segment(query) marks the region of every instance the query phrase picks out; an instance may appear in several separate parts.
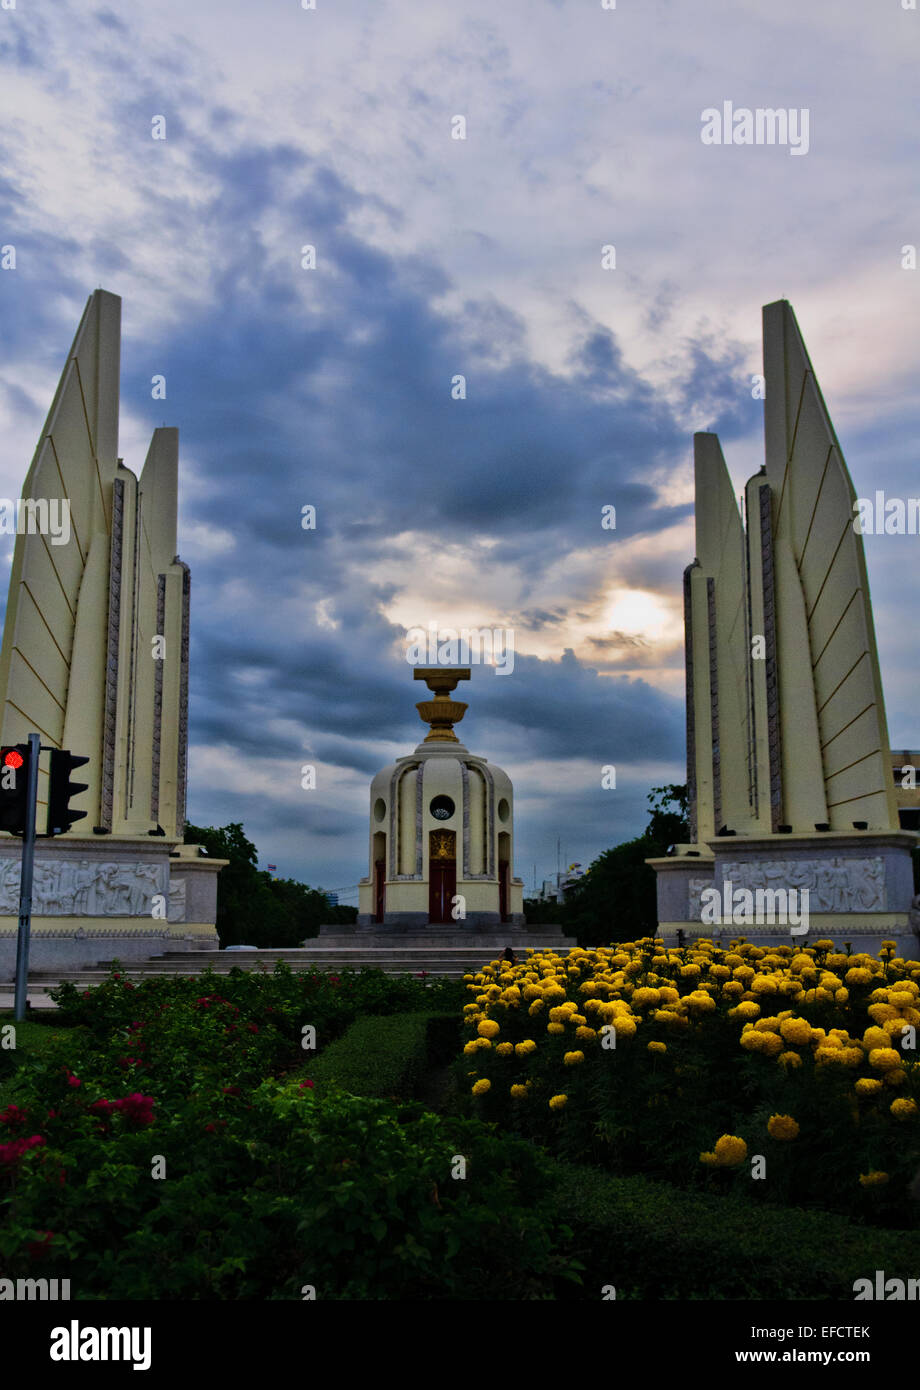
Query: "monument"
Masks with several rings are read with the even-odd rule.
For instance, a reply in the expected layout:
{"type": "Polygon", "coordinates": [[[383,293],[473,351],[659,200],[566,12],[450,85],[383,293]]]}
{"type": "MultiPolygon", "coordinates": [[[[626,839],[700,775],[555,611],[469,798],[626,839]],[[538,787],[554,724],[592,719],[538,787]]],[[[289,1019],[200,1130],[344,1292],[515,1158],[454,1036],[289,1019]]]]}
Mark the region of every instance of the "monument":
{"type": "MultiPolygon", "coordinates": [[[[131,961],[170,949],[216,948],[216,876],[225,861],[206,860],[197,846],[184,846],[188,721],[189,571],[177,556],[178,430],[156,428],[139,477],[118,456],[121,300],[99,289],[88,300],[22,491],[0,657],[0,744],[20,744],[35,730],[45,747],[64,748],[89,758],[79,777],[89,785],[71,805],[87,814],[64,835],[37,841],[30,964],[36,968],[79,967],[112,955],[131,961]]],[[[12,975],[18,912],[20,840],[0,831],[0,980],[12,975]]],[[[47,811],[46,753],[40,762],[37,829],[44,832],[47,811]]]]}
{"type": "Polygon", "coordinates": [[[883,939],[894,938],[902,955],[918,957],[918,939],[908,918],[913,894],[912,851],[919,837],[902,826],[904,796],[896,794],[862,539],[854,520],[856,495],[793,312],[785,300],[764,307],[765,465],[746,485],[742,520],[716,434],[695,435],[696,557],[684,574],[688,778],[691,842],[652,862],[657,872],[659,930],[666,940],[740,936],[765,944],[829,938],[875,952],[883,939]]]}
{"type": "Polygon", "coordinates": [[[523,929],[523,882],[513,876],[513,791],[510,777],[501,769],[468,751],[454,731],[468,705],[451,697],[459,681],[471,678],[470,668],[415,668],[414,677],[425,681],[434,697],[415,706],[429,730],[414,752],[381,770],[371,783],[370,874],[360,883],[358,928],[387,932],[498,931],[502,939],[523,929]]]}

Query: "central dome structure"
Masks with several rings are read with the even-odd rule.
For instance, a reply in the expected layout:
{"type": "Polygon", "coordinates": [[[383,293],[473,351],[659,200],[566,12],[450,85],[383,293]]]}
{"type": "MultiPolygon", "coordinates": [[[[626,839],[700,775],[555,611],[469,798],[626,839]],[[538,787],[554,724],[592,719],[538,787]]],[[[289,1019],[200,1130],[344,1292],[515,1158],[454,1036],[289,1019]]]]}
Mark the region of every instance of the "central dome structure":
{"type": "Polygon", "coordinates": [[[381,770],[372,780],[370,792],[370,874],[359,884],[359,929],[404,931],[434,928],[493,930],[502,924],[523,929],[523,881],[513,877],[513,787],[505,771],[469,751],[454,732],[468,705],[451,697],[458,683],[471,677],[470,668],[415,668],[414,677],[425,681],[434,696],[416,706],[429,731],[413,752],[381,770]]]}

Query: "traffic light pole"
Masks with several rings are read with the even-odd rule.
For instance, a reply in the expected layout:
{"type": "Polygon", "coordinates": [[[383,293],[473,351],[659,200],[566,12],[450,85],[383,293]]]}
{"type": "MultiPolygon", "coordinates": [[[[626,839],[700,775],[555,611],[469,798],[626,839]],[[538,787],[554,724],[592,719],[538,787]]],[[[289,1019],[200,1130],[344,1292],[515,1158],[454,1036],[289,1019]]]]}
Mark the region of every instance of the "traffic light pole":
{"type": "Polygon", "coordinates": [[[36,815],[40,735],[30,732],[25,826],[22,853],[14,1006],[14,1020],[19,1021],[25,1020],[30,934],[36,824],[36,815]]]}

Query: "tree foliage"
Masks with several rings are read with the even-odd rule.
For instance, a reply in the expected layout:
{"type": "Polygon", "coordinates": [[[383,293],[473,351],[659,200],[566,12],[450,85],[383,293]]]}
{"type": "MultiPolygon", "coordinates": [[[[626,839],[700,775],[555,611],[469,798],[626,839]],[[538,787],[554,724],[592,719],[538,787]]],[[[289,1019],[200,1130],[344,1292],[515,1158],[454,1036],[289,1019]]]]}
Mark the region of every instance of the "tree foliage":
{"type": "Polygon", "coordinates": [[[648,796],[649,822],[643,835],[603,852],[568,892],[557,917],[568,933],[576,935],[581,945],[596,945],[654,934],[657,929],[656,877],[654,870],[645,863],[645,859],[663,856],[672,844],[686,842],[689,837],[687,786],[678,783],[652,788],[648,796]]]}
{"type": "Polygon", "coordinates": [[[217,877],[217,927],[221,948],[239,943],[262,947],[297,947],[307,938],[318,935],[320,925],[354,922],[357,914],[355,908],[330,906],[323,892],[292,879],[275,879],[267,872],[258,869],[258,850],[246,837],[241,822],[218,828],[187,825],[184,842],[203,845],[209,857],[230,860],[217,877]]]}

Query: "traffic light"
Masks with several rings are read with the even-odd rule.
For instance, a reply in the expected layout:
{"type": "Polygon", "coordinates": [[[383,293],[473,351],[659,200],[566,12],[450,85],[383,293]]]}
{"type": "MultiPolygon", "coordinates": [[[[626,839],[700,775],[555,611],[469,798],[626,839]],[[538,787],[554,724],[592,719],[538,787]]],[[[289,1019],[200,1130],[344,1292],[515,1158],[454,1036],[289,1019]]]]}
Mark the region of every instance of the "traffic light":
{"type": "Polygon", "coordinates": [[[25,831],[28,794],[30,751],[28,743],[0,748],[0,830],[21,835],[25,831]]]}
{"type": "Polygon", "coordinates": [[[71,771],[89,762],[89,757],[74,755],[67,750],[52,748],[49,776],[47,835],[51,836],[66,832],[76,820],[85,818],[87,812],[70,808],[70,800],[87,789],[88,784],[70,782],[71,771]]]}

